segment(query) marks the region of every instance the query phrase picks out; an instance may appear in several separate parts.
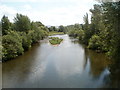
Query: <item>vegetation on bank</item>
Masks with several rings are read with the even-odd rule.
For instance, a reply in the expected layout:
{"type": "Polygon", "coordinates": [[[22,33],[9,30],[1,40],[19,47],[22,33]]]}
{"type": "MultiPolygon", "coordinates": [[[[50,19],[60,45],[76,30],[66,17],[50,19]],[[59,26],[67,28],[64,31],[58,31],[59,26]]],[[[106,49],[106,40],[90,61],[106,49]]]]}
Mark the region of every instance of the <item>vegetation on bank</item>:
{"type": "Polygon", "coordinates": [[[9,21],[8,17],[4,15],[1,20],[2,28],[2,46],[0,48],[2,48],[2,61],[6,61],[14,58],[20,55],[21,55],[27,50],[35,43],[44,38],[47,36],[48,36],[48,29],[40,22],[31,22],[29,18],[27,16],[20,14],[16,14],[16,18],[15,16],[14,21],[13,23],[9,21]]]}
{"type": "Polygon", "coordinates": [[[56,45],[61,43],[63,40],[63,39],[56,37],[50,37],[49,40],[50,38],[49,42],[53,45],[56,45]]]}
{"type": "Polygon", "coordinates": [[[90,9],[91,15],[92,13],[91,19],[91,23],[89,23],[88,16],[88,14],[84,15],[83,20],[84,20],[84,24],[80,24],[70,25],[66,27],[68,31],[69,36],[75,37],[79,38],[79,41],[87,46],[87,48],[95,50],[98,52],[105,52],[109,57],[113,58],[118,61],[120,61],[120,29],[120,12],[120,1],[118,2],[108,2],[99,4],[95,4],[93,9],[90,9]]]}
{"type": "Polygon", "coordinates": [[[58,26],[52,26],[48,27],[49,32],[51,33],[55,32],[58,33],[62,33],[66,34],[67,32],[67,30],[65,26],[61,25],[60,26],[56,27],[58,26]]]}
{"type": "Polygon", "coordinates": [[[71,25],[67,26],[68,30],[69,30],[68,32],[69,36],[76,37],[74,38],[78,37],[79,38],[79,42],[85,44],[87,48],[94,50],[98,52],[102,52],[106,53],[106,54],[110,59],[111,57],[110,62],[113,62],[108,66],[109,68],[110,73],[107,80],[111,81],[109,82],[111,87],[116,88],[120,87],[120,77],[118,76],[120,73],[120,22],[120,1],[112,2],[114,0],[111,0],[111,2],[105,2],[105,4],[103,0],[101,0],[101,4],[95,4],[93,9],[90,9],[91,15],[91,21],[89,24],[88,15],[87,13],[83,18],[84,20],[84,24],[79,24],[71,25]]]}
{"type": "Polygon", "coordinates": [[[50,33],[49,31],[49,36],[56,35],[63,35],[65,33],[63,32],[51,31],[50,33]]]}

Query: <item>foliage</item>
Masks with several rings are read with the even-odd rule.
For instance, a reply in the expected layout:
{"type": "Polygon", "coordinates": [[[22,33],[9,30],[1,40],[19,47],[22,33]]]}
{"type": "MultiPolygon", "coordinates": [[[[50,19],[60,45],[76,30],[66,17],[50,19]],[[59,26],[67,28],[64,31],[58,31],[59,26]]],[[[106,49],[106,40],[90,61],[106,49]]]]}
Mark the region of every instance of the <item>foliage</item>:
{"type": "Polygon", "coordinates": [[[10,28],[10,22],[7,16],[4,15],[1,20],[2,26],[2,35],[6,35],[7,34],[7,30],[11,29],[10,28]]]}
{"type": "Polygon", "coordinates": [[[3,51],[4,56],[3,54],[3,60],[11,59],[17,57],[19,55],[23,54],[24,48],[23,50],[22,44],[22,40],[17,32],[11,31],[11,33],[10,31],[8,35],[4,35],[2,38],[2,43],[3,49],[2,48],[3,51]]]}
{"type": "Polygon", "coordinates": [[[80,33],[82,29],[82,26],[80,24],[76,24],[74,25],[70,25],[65,28],[69,29],[66,31],[68,31],[68,35],[72,37],[76,38],[81,35],[80,34],[80,33]]]}
{"type": "Polygon", "coordinates": [[[53,31],[58,32],[59,29],[57,27],[53,26],[52,26],[48,28],[49,32],[55,32],[53,31]]]}
{"type": "Polygon", "coordinates": [[[65,33],[61,32],[57,32],[54,31],[50,32],[49,31],[49,36],[56,35],[63,35],[65,33]]]}
{"type": "Polygon", "coordinates": [[[66,31],[66,30],[64,26],[62,25],[59,26],[59,31],[57,32],[64,32],[65,35],[66,31]]]}
{"type": "Polygon", "coordinates": [[[50,37],[49,40],[50,38],[49,42],[53,45],[59,44],[62,43],[60,42],[64,40],[57,37],[50,37]]]}
{"type": "Polygon", "coordinates": [[[28,37],[31,39],[32,43],[32,44],[38,42],[38,40],[45,38],[45,36],[48,36],[48,33],[46,31],[42,30],[32,30],[28,32],[28,37]]]}
{"type": "Polygon", "coordinates": [[[2,55],[4,55],[2,52],[3,47],[1,43],[0,45],[0,61],[2,61],[2,55]]]}
{"type": "Polygon", "coordinates": [[[3,26],[3,33],[4,35],[2,37],[2,46],[0,46],[0,49],[2,49],[2,57],[4,61],[15,58],[16,57],[22,54],[31,47],[31,45],[46,37],[47,35],[48,37],[48,29],[40,22],[34,22],[30,23],[30,21],[28,17],[21,14],[17,14],[14,20],[14,23],[9,22],[8,17],[4,16],[3,17],[1,20],[1,21],[3,25],[2,28],[3,26]]]}
{"type": "Polygon", "coordinates": [[[25,51],[29,49],[31,46],[32,41],[30,37],[28,36],[29,35],[24,32],[19,32],[20,37],[21,35],[22,43],[22,47],[23,47],[25,51]]]}
{"type": "Polygon", "coordinates": [[[117,59],[115,60],[120,60],[120,29],[120,12],[120,1],[118,2],[108,2],[99,4],[95,4],[93,9],[90,9],[91,15],[91,22],[89,25],[88,14],[86,14],[83,18],[84,22],[85,23],[81,25],[81,28],[78,27],[79,25],[72,25],[67,26],[67,28],[69,36],[76,37],[74,38],[79,37],[80,42],[81,42],[87,45],[89,49],[99,50],[101,52],[106,52],[109,57],[113,57],[117,59]]]}
{"type": "Polygon", "coordinates": [[[65,34],[67,32],[65,27],[62,25],[58,26],[60,27],[52,26],[48,27],[49,32],[63,32],[65,34]]]}
{"type": "Polygon", "coordinates": [[[15,30],[22,32],[22,31],[27,32],[29,31],[31,27],[29,26],[31,26],[30,19],[26,16],[21,14],[17,14],[15,18],[14,17],[15,30]]]}
{"type": "Polygon", "coordinates": [[[101,39],[98,35],[94,35],[90,38],[88,48],[96,50],[101,50],[102,48],[102,43],[101,39]]]}
{"type": "Polygon", "coordinates": [[[80,30],[79,32],[79,36],[77,37],[79,37],[79,41],[83,42],[84,40],[84,35],[85,37],[84,33],[85,35],[84,30],[80,30]]]}

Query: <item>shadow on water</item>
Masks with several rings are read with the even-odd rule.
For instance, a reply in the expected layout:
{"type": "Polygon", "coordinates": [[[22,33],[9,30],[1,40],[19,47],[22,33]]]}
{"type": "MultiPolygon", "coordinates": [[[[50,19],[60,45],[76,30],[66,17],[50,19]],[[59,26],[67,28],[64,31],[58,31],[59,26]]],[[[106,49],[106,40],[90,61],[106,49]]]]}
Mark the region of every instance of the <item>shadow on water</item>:
{"type": "MultiPolygon", "coordinates": [[[[102,88],[120,88],[120,60],[112,60],[106,57],[105,54],[99,53],[97,53],[91,50],[85,48],[84,51],[85,49],[85,59],[86,61],[84,65],[85,70],[88,66],[89,65],[90,65],[89,68],[89,72],[92,76],[92,77],[100,79],[99,82],[101,81],[102,82],[101,87],[102,88]],[[89,63],[91,64],[88,64],[88,60],[90,60],[89,63]]],[[[84,44],[83,47],[85,47],[84,44]]]]}
{"type": "MultiPolygon", "coordinates": [[[[91,60],[89,61],[90,63],[90,74],[92,74],[95,78],[96,76],[96,78],[100,76],[100,74],[106,69],[104,68],[108,68],[108,66],[110,63],[110,59],[107,58],[104,53],[96,53],[95,51],[87,49],[86,47],[85,49],[85,45],[83,45],[79,43],[82,47],[83,49],[84,47],[85,54],[84,53],[85,57],[84,55],[85,60],[84,67],[85,69],[87,64],[88,66],[88,60],[91,60]]],[[[78,43],[78,40],[74,40],[76,41],[71,41],[74,43],[78,43]]]]}
{"type": "Polygon", "coordinates": [[[109,63],[110,63],[108,58],[103,54],[101,53],[97,53],[91,50],[89,50],[85,49],[86,54],[84,55],[88,55],[87,56],[90,60],[91,65],[91,69],[90,73],[93,75],[95,76],[93,77],[97,77],[95,78],[99,77],[99,76],[102,72],[103,70],[104,72],[105,67],[106,69],[109,63]]]}
{"type": "Polygon", "coordinates": [[[110,72],[110,73],[107,78],[106,82],[106,86],[105,87],[118,88],[120,88],[120,61],[118,59],[116,63],[115,59],[114,62],[110,65],[109,66],[110,70],[109,68],[110,72]]]}
{"type": "MultiPolygon", "coordinates": [[[[83,49],[84,47],[84,52],[85,52],[84,56],[85,60],[84,65],[84,71],[88,73],[89,74],[89,78],[90,76],[92,81],[94,81],[90,83],[97,82],[93,84],[95,85],[93,86],[89,86],[92,87],[96,87],[94,88],[98,87],[102,87],[107,84],[105,83],[108,82],[108,79],[107,80],[106,77],[108,78],[108,77],[109,73],[110,75],[109,66],[111,62],[110,59],[109,59],[104,55],[106,54],[101,53],[97,53],[94,51],[90,50],[86,48],[85,47],[84,45],[80,44],[82,47],[83,49]]],[[[75,44],[78,43],[78,40],[73,41],[75,40],[71,41],[75,44]]]]}

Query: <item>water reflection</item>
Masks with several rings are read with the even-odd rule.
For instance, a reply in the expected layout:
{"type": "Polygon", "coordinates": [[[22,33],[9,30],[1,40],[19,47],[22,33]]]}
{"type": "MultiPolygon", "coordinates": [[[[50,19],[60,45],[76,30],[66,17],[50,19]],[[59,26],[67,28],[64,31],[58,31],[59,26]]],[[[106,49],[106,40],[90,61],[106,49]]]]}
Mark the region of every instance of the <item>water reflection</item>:
{"type": "Polygon", "coordinates": [[[106,82],[107,86],[107,87],[118,88],[120,88],[120,60],[114,60],[113,64],[111,65],[110,66],[110,74],[108,78],[107,76],[107,84],[106,82]]]}
{"type": "Polygon", "coordinates": [[[46,66],[41,64],[42,62],[42,60],[39,60],[38,62],[38,56],[37,58],[36,54],[37,56],[39,51],[39,54],[41,49],[39,49],[39,45],[40,47],[39,43],[35,45],[34,44],[33,48],[32,48],[22,56],[20,56],[17,58],[13,60],[9,61],[5,63],[3,63],[3,87],[7,86],[8,87],[23,87],[24,83],[24,82],[28,81],[28,80],[31,76],[32,74],[36,75],[33,73],[36,73],[36,69],[38,68],[40,69],[39,72],[45,71],[41,69],[45,68],[42,66],[46,66]],[[37,64],[38,63],[40,64],[37,64]]]}
{"type": "Polygon", "coordinates": [[[0,61],[0,89],[2,89],[2,63],[0,61]]]}
{"type": "Polygon", "coordinates": [[[3,63],[3,87],[20,88],[24,87],[31,88],[78,88],[92,88],[101,87],[104,83],[104,78],[108,73],[107,64],[108,66],[108,61],[104,54],[99,54],[97,53],[86,49],[74,39],[70,39],[68,35],[56,35],[56,36],[64,39],[62,43],[61,44],[57,46],[53,46],[50,44],[49,43],[48,39],[44,40],[40,42],[42,44],[37,44],[33,46],[30,50],[23,55],[13,60],[3,63]]]}
{"type": "Polygon", "coordinates": [[[91,71],[90,72],[94,77],[98,78],[96,77],[99,77],[104,70],[106,67],[107,69],[108,64],[110,63],[108,58],[106,57],[105,56],[105,55],[101,53],[97,53],[91,50],[85,49],[85,53],[87,54],[85,54],[87,58],[85,59],[89,58],[90,60],[91,65],[90,63],[91,67],[91,71]]]}

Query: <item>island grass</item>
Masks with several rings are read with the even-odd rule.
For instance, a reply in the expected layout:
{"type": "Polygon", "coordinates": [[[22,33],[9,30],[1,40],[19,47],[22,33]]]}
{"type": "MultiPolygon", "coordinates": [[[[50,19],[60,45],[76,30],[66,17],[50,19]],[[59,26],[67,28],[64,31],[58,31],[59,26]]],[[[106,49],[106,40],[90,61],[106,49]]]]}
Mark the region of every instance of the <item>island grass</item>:
{"type": "Polygon", "coordinates": [[[55,32],[51,31],[53,32],[49,32],[49,36],[56,35],[63,35],[65,33],[63,32],[55,32]]]}
{"type": "Polygon", "coordinates": [[[64,40],[57,37],[50,37],[49,40],[50,38],[49,42],[53,45],[56,45],[61,43],[61,42],[64,40]]]}

